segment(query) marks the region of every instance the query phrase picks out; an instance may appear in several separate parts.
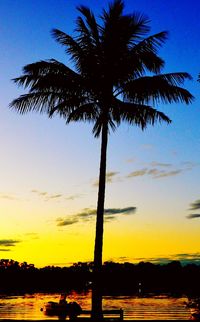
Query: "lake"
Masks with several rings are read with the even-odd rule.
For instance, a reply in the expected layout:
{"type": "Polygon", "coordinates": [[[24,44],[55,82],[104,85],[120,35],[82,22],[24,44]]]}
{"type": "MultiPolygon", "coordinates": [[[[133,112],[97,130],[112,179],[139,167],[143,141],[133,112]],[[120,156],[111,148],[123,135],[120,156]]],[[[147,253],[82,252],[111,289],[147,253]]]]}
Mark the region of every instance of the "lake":
{"type": "MultiPolygon", "coordinates": [[[[103,301],[103,309],[117,309],[122,308],[124,311],[124,319],[139,320],[190,320],[190,314],[189,309],[185,307],[184,302],[188,299],[184,297],[176,298],[164,295],[145,297],[127,296],[104,296],[103,301]]],[[[29,320],[58,320],[58,318],[45,316],[43,312],[40,310],[47,301],[59,301],[60,294],[34,293],[36,294],[14,295],[0,295],[0,320],[8,319],[29,320]]],[[[87,310],[91,308],[91,292],[86,292],[78,293],[74,291],[68,294],[68,299],[72,301],[77,301],[83,309],[87,310]]]]}

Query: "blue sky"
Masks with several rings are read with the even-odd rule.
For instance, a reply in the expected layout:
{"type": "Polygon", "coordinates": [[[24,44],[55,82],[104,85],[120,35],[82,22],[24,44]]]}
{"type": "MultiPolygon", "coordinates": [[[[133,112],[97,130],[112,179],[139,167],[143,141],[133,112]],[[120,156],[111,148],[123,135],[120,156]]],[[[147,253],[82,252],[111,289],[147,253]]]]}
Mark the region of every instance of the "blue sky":
{"type": "MultiPolygon", "coordinates": [[[[94,223],[89,212],[96,207],[97,191],[94,184],[98,175],[100,142],[92,137],[91,127],[86,124],[72,124],[66,127],[63,121],[56,117],[50,120],[44,115],[31,114],[22,116],[8,109],[9,103],[23,92],[12,83],[11,79],[20,75],[24,65],[40,60],[54,58],[68,64],[68,59],[64,53],[64,49],[53,40],[50,33],[52,28],[57,28],[69,34],[73,33],[74,23],[77,15],[76,6],[80,4],[88,5],[97,15],[101,12],[102,7],[106,7],[108,2],[64,0],[1,0],[0,5],[0,47],[1,51],[0,70],[0,144],[1,148],[0,171],[0,243],[3,257],[7,256],[14,259],[31,261],[39,265],[55,263],[67,263],[78,260],[91,260],[93,255],[94,223]],[[87,221],[82,222],[80,214],[87,208],[87,221]],[[18,241],[11,247],[5,245],[5,240],[18,241]],[[53,247],[60,250],[54,257],[49,249],[53,247]],[[57,226],[60,219],[67,220],[68,225],[57,226]],[[66,253],[66,244],[71,247],[66,253]],[[41,254],[45,252],[46,258],[41,254]]],[[[166,62],[164,72],[186,71],[193,77],[193,81],[186,81],[185,86],[195,97],[194,103],[189,106],[179,104],[161,105],[157,108],[165,112],[173,121],[171,125],[157,125],[142,132],[139,128],[122,125],[109,139],[108,162],[109,181],[107,186],[106,207],[120,209],[128,207],[137,207],[137,211],[131,216],[123,216],[123,212],[105,225],[104,258],[118,260],[123,257],[133,261],[139,258],[176,258],[176,254],[188,254],[189,258],[197,258],[200,253],[200,240],[198,239],[200,226],[200,218],[187,219],[188,214],[198,214],[198,209],[189,211],[190,204],[200,199],[199,183],[200,175],[200,84],[197,79],[200,68],[200,22],[199,17],[200,3],[196,1],[161,1],[155,0],[137,1],[125,0],[125,12],[139,11],[149,15],[152,34],[165,30],[169,31],[169,39],[160,51],[160,55],[166,62]]]]}

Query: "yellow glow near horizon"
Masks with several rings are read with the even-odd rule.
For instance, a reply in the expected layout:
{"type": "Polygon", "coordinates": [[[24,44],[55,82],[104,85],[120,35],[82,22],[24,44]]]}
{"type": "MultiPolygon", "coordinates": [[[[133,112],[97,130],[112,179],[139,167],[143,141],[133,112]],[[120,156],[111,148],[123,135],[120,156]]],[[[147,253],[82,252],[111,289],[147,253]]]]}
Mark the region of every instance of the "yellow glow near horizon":
{"type": "MultiPolygon", "coordinates": [[[[176,254],[189,253],[198,253],[200,248],[199,231],[198,227],[192,221],[192,229],[188,229],[188,223],[184,225],[184,222],[178,227],[169,222],[163,226],[161,223],[152,222],[152,224],[144,223],[140,219],[133,215],[131,219],[127,216],[114,221],[105,223],[103,256],[103,260],[123,261],[137,262],[142,258],[147,260],[153,258],[174,256],[176,259],[176,254]]],[[[27,224],[20,224],[20,229],[14,226],[10,231],[9,236],[14,240],[20,240],[14,247],[9,247],[10,251],[6,252],[1,252],[1,257],[6,258],[11,258],[20,262],[24,261],[35,264],[36,267],[42,267],[48,265],[67,266],[78,261],[92,261],[94,248],[95,221],[83,223],[79,223],[63,227],[58,227],[53,219],[47,223],[42,216],[41,225],[35,223],[31,216],[30,221],[29,232],[27,232],[27,224]],[[34,228],[31,233],[30,227],[34,228]]],[[[7,238],[7,228],[13,226],[8,221],[0,230],[2,238],[7,238]]]]}

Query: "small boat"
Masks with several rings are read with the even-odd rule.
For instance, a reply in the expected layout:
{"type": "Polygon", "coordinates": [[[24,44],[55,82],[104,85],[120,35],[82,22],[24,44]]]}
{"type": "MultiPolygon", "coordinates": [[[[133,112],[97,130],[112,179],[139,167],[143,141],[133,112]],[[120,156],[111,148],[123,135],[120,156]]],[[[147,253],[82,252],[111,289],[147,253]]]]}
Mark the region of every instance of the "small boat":
{"type": "Polygon", "coordinates": [[[200,320],[200,310],[197,308],[190,308],[190,312],[191,314],[192,320],[200,320]]]}
{"type": "Polygon", "coordinates": [[[51,301],[47,303],[46,303],[42,309],[41,309],[44,313],[45,315],[52,316],[67,317],[68,315],[70,319],[74,319],[75,318],[79,315],[81,314],[82,310],[80,306],[77,302],[72,302],[66,303],[68,302],[63,303],[59,303],[51,301]]]}
{"type": "Polygon", "coordinates": [[[192,298],[194,299],[190,299],[186,304],[186,305],[190,310],[190,312],[192,320],[200,320],[200,299],[198,298],[192,298]]]}

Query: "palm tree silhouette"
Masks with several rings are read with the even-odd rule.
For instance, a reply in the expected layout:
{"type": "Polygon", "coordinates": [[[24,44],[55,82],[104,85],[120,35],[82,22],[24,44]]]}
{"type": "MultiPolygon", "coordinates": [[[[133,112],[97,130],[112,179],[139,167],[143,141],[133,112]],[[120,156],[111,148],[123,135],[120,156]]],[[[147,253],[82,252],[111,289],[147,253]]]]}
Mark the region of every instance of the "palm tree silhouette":
{"type": "Polygon", "coordinates": [[[170,119],[163,113],[154,108],[157,103],[183,103],[190,104],[194,97],[185,89],[181,87],[186,79],[192,79],[188,73],[182,72],[163,74],[164,61],[158,55],[158,49],[165,41],[168,35],[166,31],[147,36],[150,30],[148,18],[144,14],[136,13],[127,15],[123,14],[124,4],[123,0],[114,0],[97,20],[91,10],[83,5],[77,8],[80,13],[76,21],[75,37],[73,37],[57,29],[53,29],[52,34],[56,41],[64,46],[66,52],[71,58],[73,65],[72,69],[55,59],[36,62],[23,67],[23,75],[14,79],[15,83],[29,90],[27,94],[21,96],[11,102],[10,107],[22,114],[33,111],[41,113],[47,113],[49,117],[56,114],[64,118],[67,123],[74,121],[87,121],[93,123],[93,133],[95,137],[101,137],[101,150],[96,225],[96,233],[94,255],[92,304],[92,317],[98,319],[102,318],[102,298],[100,280],[100,276],[102,265],[103,229],[104,207],[106,176],[106,160],[108,137],[110,130],[114,131],[123,121],[129,124],[139,126],[143,131],[149,124],[153,125],[157,122],[171,123],[170,119]]]}

